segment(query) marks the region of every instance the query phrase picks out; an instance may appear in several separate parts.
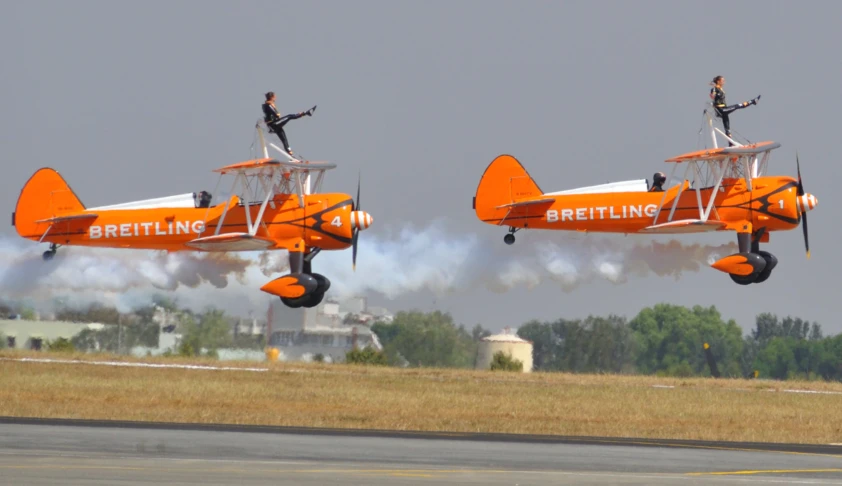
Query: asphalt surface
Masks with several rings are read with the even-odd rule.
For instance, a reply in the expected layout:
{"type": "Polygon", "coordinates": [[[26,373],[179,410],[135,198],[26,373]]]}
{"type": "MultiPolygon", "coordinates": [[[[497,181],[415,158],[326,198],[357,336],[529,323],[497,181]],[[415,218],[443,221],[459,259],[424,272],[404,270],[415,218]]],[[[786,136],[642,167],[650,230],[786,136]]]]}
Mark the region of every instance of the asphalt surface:
{"type": "Polygon", "coordinates": [[[4,419],[0,420],[0,485],[133,485],[156,484],[191,485],[269,484],[278,485],[338,485],[472,484],[495,485],[602,484],[644,485],[655,484],[842,484],[842,448],[663,441],[640,441],[625,439],[539,438],[515,440],[506,437],[457,434],[394,434],[386,432],[363,434],[345,431],[269,428],[207,427],[156,426],[4,419]]]}

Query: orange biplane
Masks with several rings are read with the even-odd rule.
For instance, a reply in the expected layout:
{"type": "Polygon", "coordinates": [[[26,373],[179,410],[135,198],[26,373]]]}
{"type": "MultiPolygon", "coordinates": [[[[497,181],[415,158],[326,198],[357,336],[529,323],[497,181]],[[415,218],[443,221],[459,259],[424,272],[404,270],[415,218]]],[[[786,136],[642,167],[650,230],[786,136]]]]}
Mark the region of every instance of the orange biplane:
{"type": "Polygon", "coordinates": [[[44,260],[52,259],[58,247],[67,245],[177,251],[223,252],[238,251],[288,250],[290,273],[265,284],[261,290],[279,297],[289,307],[312,307],[320,303],[331,283],[327,278],[311,271],[311,260],[322,250],[340,250],[352,247],[352,262],[356,264],[358,233],[372,225],[372,217],[359,207],[359,181],[356,200],[342,193],[318,193],[326,171],[336,167],[330,163],[301,161],[290,156],[273,144],[268,144],[286,157],[285,161],[269,158],[262,128],[257,125],[264,156],[218,169],[220,184],[225,176],[234,176],[230,198],[211,206],[212,195],[204,191],[87,209],[57,171],[44,167],[34,173],[21,191],[12,221],[19,235],[30,240],[50,243],[50,249],[44,253],[44,260]]]}
{"type": "Polygon", "coordinates": [[[557,192],[544,193],[515,158],[508,155],[500,155],[489,165],[481,179],[472,205],[479,219],[485,223],[510,227],[504,239],[507,244],[514,244],[514,232],[524,228],[613,233],[676,234],[729,230],[737,233],[739,253],[725,257],[712,264],[714,268],[729,274],[734,282],[744,285],[766,281],[778,261],[773,255],[759,249],[759,244],[768,242],[770,232],[790,230],[802,225],[808,259],[809,251],[806,213],[818,205],[815,196],[805,193],[797,160],[798,178],[765,175],[770,152],[781,145],[773,142],[740,144],[713,125],[711,116],[706,112],[714,147],[667,159],[673,166],[668,181],[672,180],[677,167],[684,163],[685,169],[681,183],[660,191],[652,191],[646,179],[611,183],[557,192]],[[717,134],[734,144],[726,148],[717,147],[717,134]]]}

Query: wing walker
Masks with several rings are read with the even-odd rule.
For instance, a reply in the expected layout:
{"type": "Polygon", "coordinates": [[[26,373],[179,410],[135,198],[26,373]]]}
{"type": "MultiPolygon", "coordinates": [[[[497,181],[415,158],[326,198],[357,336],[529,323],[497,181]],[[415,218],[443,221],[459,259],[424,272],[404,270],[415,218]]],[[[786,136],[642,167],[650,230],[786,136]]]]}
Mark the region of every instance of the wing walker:
{"type": "Polygon", "coordinates": [[[760,249],[760,243],[769,243],[771,232],[792,230],[801,224],[808,259],[810,254],[807,226],[807,212],[817,207],[817,198],[805,191],[800,172],[800,164],[796,154],[797,178],[767,174],[770,153],[781,145],[775,142],[740,143],[714,125],[713,110],[707,109],[705,116],[712,147],[667,159],[672,166],[668,181],[672,181],[678,168],[684,168],[681,182],[666,189],[651,187],[646,179],[610,183],[544,194],[517,159],[509,155],[502,155],[493,160],[481,178],[473,202],[473,208],[481,222],[510,228],[503,241],[511,246],[515,241],[515,233],[523,228],[608,233],[677,234],[717,231],[735,231],[740,252],[713,262],[713,267],[728,274],[734,282],[744,285],[766,281],[777,264],[776,256],[760,249]],[[720,138],[732,146],[720,147],[720,138]]]}
{"type": "Polygon", "coordinates": [[[359,233],[372,225],[372,215],[360,209],[360,185],[358,180],[356,199],[344,193],[321,193],[325,172],[336,167],[333,163],[308,161],[293,157],[272,143],[266,143],[264,122],[258,122],[255,127],[260,143],[261,157],[215,169],[220,176],[214,194],[226,178],[231,179],[231,197],[212,205],[213,194],[206,191],[91,208],[85,206],[57,171],[45,167],[35,172],[23,188],[11,221],[21,236],[34,241],[49,243],[51,247],[43,254],[44,260],[51,260],[60,246],[90,246],[153,250],[214,252],[284,250],[289,251],[289,272],[265,284],[260,290],[279,297],[289,307],[313,307],[320,303],[330,286],[329,278],[312,271],[313,258],[321,251],[352,248],[352,262],[355,267],[359,233]],[[279,158],[268,157],[270,146],[280,154],[279,158]]]}

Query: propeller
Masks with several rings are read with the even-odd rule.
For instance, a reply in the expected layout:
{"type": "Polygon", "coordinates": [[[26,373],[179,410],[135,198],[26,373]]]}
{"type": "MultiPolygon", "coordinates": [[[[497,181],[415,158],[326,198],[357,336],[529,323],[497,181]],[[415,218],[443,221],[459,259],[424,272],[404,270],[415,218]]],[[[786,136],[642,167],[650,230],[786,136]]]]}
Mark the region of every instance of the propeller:
{"type": "MultiPolygon", "coordinates": [[[[357,253],[359,230],[359,225],[355,225],[354,228],[352,238],[352,259],[353,269],[355,272],[356,264],[357,253]]],[[[356,198],[354,202],[354,211],[360,211],[360,189],[361,177],[358,173],[358,186],[357,191],[356,198]]]]}
{"type": "Polygon", "coordinates": [[[356,262],[358,246],[359,232],[368,228],[373,224],[373,217],[368,213],[360,209],[360,176],[358,176],[358,185],[357,189],[356,200],[352,202],[353,206],[350,216],[350,220],[353,231],[351,245],[352,243],[352,259],[354,270],[356,269],[356,262]]]}
{"type": "MultiPolygon", "coordinates": [[[[810,259],[810,253],[808,237],[807,211],[802,211],[802,226],[804,237],[805,246],[807,258],[810,259]]],[[[805,194],[803,183],[800,171],[800,163],[798,153],[796,154],[797,170],[798,179],[797,194],[798,197],[804,196],[805,194]]]]}

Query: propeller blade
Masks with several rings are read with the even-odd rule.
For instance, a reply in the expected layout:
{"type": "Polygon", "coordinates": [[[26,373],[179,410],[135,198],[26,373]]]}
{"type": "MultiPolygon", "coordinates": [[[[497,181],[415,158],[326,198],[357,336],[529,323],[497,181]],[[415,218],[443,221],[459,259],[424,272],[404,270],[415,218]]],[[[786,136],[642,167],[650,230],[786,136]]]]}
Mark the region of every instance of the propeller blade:
{"type": "Polygon", "coordinates": [[[805,212],[802,216],[802,225],[804,237],[806,253],[808,260],[810,257],[810,253],[808,237],[807,217],[805,212]]]}
{"type": "Polygon", "coordinates": [[[359,230],[355,228],[352,238],[352,259],[353,269],[355,272],[356,266],[357,250],[358,244],[358,240],[359,230]]]}
{"type": "MultiPolygon", "coordinates": [[[[355,227],[353,232],[352,241],[352,258],[353,272],[356,268],[356,262],[358,242],[359,227],[355,227]]],[[[354,210],[359,211],[360,209],[359,200],[360,202],[360,194],[361,176],[358,172],[358,185],[356,199],[354,203],[354,210]]]]}
{"type": "MultiPolygon", "coordinates": [[[[801,219],[800,224],[801,222],[804,237],[806,254],[808,259],[810,258],[810,253],[808,235],[807,215],[805,209],[800,215],[801,219]]],[[[798,177],[797,196],[801,196],[805,195],[800,169],[800,163],[798,153],[796,153],[797,173],[798,177]]]]}
{"type": "Polygon", "coordinates": [[[362,175],[358,174],[358,184],[357,193],[355,201],[355,210],[361,210],[360,203],[359,204],[360,198],[360,188],[361,176],[362,175]]]}

